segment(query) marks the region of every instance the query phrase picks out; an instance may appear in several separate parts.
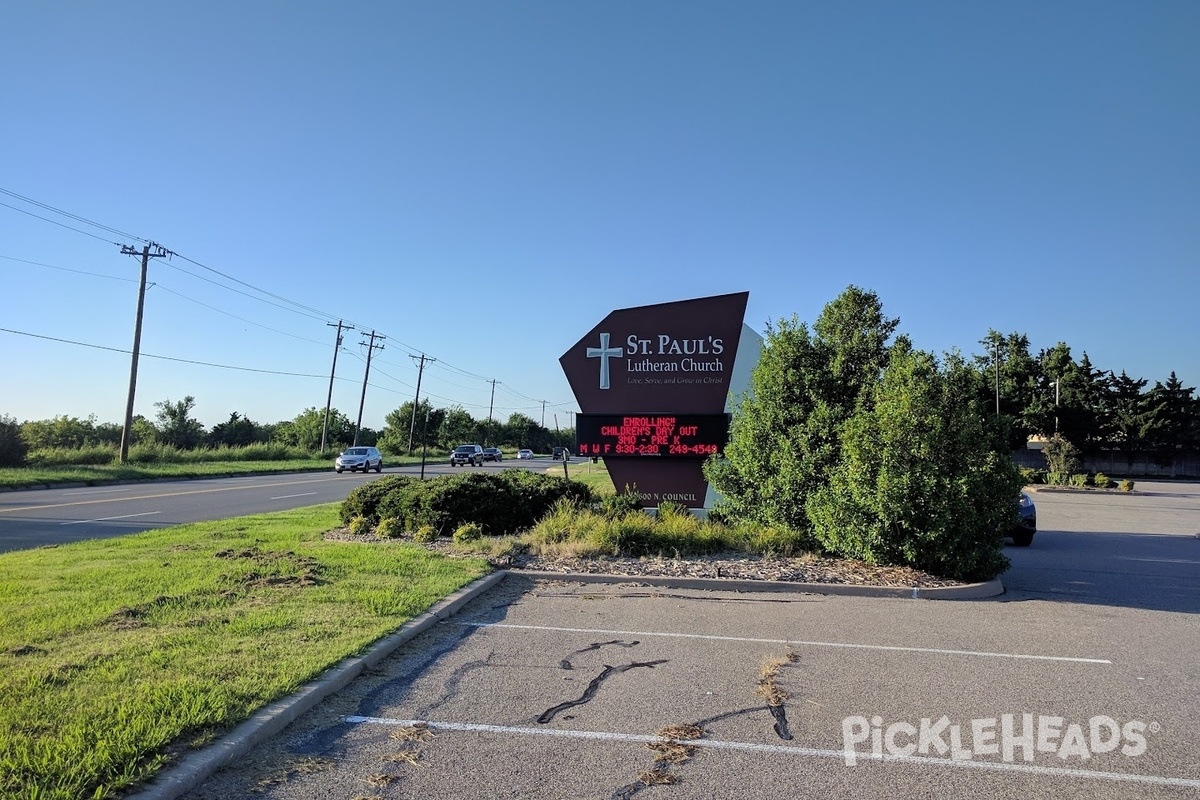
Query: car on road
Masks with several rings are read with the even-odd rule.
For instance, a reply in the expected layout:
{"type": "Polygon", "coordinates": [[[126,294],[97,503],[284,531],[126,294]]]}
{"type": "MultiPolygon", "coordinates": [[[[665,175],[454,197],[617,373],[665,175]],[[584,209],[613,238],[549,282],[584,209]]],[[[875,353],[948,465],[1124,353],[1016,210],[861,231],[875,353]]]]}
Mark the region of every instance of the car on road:
{"type": "Polygon", "coordinates": [[[382,454],[376,447],[350,447],[336,457],[334,465],[335,472],[341,474],[345,469],[353,472],[359,470],[366,472],[373,469],[378,473],[382,471],[382,454]]]}
{"type": "Polygon", "coordinates": [[[484,462],[484,452],[482,447],[477,444],[465,444],[456,447],[450,456],[450,465],[453,467],[461,465],[466,465],[481,466],[484,462]]]}
{"type": "Polygon", "coordinates": [[[559,461],[570,461],[570,451],[564,447],[554,447],[552,453],[552,460],[559,461]]]}
{"type": "Polygon", "coordinates": [[[523,460],[533,459],[534,455],[532,450],[526,449],[522,449],[518,451],[517,456],[518,459],[523,460]]]}
{"type": "Polygon", "coordinates": [[[501,449],[492,447],[483,449],[484,461],[494,461],[499,462],[503,460],[503,455],[501,449]]]}
{"type": "Polygon", "coordinates": [[[1011,537],[1015,546],[1027,547],[1031,544],[1037,529],[1036,507],[1029,494],[1022,492],[1018,500],[1018,522],[1007,535],[1011,537]]]}

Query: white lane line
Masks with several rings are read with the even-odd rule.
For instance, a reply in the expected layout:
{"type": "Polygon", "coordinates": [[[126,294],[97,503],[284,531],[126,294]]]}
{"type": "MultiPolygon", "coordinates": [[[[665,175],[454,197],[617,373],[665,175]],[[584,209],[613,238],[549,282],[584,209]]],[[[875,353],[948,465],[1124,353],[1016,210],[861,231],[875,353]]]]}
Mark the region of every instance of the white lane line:
{"type": "Polygon", "coordinates": [[[307,493],[291,494],[292,495],[279,496],[268,498],[271,500],[278,500],[315,495],[317,492],[305,492],[307,493]]]}
{"type": "Polygon", "coordinates": [[[495,628],[631,636],[652,636],[766,644],[908,652],[934,654],[1067,662],[1112,665],[1111,660],[1103,659],[961,650],[849,643],[736,637],[683,633],[663,632],[604,630],[577,628],[523,625],[500,623],[480,623],[461,622],[453,624],[481,628],[495,628]]]}
{"type": "Polygon", "coordinates": [[[117,516],[84,520],[69,521],[60,523],[61,526],[82,524],[94,522],[118,520],[155,515],[162,513],[161,511],[155,511],[153,512],[147,512],[117,516]]]}
{"type": "MultiPolygon", "coordinates": [[[[1110,781],[1193,788],[1200,788],[1200,780],[1150,775],[1040,766],[1028,764],[966,760],[921,756],[875,755],[870,752],[856,752],[855,757],[862,760],[916,764],[927,766],[957,768],[1110,781]]],[[[417,720],[410,720],[357,716],[342,717],[347,724],[370,724],[405,727],[423,724],[434,730],[490,733],[643,743],[664,742],[666,737],[598,731],[583,731],[417,720]]],[[[743,751],[845,760],[845,751],[791,746],[697,739],[686,741],[688,745],[716,750],[743,751]]]]}
{"type": "Polygon", "coordinates": [[[82,490],[75,490],[75,494],[83,495],[92,494],[97,494],[121,492],[126,492],[131,491],[136,487],[130,486],[125,487],[104,489],[82,490]]]}

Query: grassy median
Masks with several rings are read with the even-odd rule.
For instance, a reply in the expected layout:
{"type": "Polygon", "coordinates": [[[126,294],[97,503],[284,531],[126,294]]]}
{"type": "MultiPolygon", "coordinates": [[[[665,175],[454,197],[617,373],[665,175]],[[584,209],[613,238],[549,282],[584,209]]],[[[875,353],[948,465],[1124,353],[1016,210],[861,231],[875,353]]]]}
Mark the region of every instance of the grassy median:
{"type": "Polygon", "coordinates": [[[490,570],[482,559],[448,559],[408,543],[364,544],[323,540],[322,533],[339,525],[336,503],[286,512],[187,525],[130,536],[0,554],[0,764],[0,798],[100,798],[149,776],[181,750],[208,742],[267,703],[278,699],[427,609],[431,604],[490,570]]]}

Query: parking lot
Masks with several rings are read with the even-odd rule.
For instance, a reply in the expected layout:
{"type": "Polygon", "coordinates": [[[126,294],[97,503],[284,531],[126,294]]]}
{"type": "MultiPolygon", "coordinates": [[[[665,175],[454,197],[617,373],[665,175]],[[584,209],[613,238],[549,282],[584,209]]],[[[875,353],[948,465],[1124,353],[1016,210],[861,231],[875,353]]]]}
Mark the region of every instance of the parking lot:
{"type": "Polygon", "coordinates": [[[441,798],[944,797],[1200,797],[1200,749],[1194,745],[1200,702],[1200,489],[1172,487],[1172,491],[1131,496],[1038,493],[1040,531],[1031,549],[1009,548],[1017,588],[991,601],[940,601],[659,589],[631,583],[579,584],[512,576],[433,629],[413,639],[373,670],[188,795],[193,800],[254,796],[268,798],[437,797],[441,798]],[[1167,600],[1108,589],[1128,583],[1165,591],[1167,600]],[[1084,561],[1072,577],[1072,553],[1084,561]]]}

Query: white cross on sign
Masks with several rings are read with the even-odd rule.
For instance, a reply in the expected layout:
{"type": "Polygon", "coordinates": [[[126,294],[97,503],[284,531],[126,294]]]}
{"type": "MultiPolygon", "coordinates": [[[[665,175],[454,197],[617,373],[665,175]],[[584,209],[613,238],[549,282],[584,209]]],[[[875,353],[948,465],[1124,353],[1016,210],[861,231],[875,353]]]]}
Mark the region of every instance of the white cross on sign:
{"type": "Polygon", "coordinates": [[[610,388],[610,378],[609,357],[620,357],[624,355],[623,349],[610,347],[610,333],[600,333],[600,348],[588,347],[586,351],[587,358],[600,358],[600,380],[599,389],[606,390],[610,388]]]}

